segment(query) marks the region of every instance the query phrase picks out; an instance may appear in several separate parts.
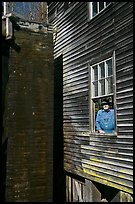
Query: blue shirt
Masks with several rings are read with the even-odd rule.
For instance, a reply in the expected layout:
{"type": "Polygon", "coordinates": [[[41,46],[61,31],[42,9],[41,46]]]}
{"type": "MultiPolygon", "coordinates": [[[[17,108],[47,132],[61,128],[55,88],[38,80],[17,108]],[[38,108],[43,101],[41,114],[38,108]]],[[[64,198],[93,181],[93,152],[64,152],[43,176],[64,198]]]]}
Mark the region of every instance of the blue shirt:
{"type": "Polygon", "coordinates": [[[108,112],[102,109],[97,112],[96,123],[96,129],[98,130],[102,130],[108,133],[112,133],[114,130],[114,109],[109,109],[109,110],[108,112]]]}

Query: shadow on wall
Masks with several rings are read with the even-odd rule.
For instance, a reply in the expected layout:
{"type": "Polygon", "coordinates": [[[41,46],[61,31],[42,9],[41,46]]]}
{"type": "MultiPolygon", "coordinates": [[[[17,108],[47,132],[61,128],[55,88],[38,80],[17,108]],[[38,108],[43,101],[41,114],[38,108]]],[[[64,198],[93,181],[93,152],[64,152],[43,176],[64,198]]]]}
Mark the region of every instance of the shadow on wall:
{"type": "Polygon", "coordinates": [[[2,36],[2,194],[2,198],[1,198],[4,203],[5,201],[5,191],[6,175],[6,168],[7,152],[7,144],[8,138],[5,137],[4,132],[4,124],[5,118],[4,120],[5,106],[6,99],[5,101],[6,95],[6,90],[8,82],[9,76],[9,70],[8,72],[9,66],[9,56],[10,42],[5,40],[4,36],[3,38],[2,36]]]}
{"type": "Polygon", "coordinates": [[[57,201],[62,202],[60,201],[65,202],[65,177],[63,161],[64,161],[63,154],[63,57],[62,55],[55,59],[54,64],[54,131],[53,148],[54,146],[53,153],[53,159],[54,157],[53,164],[53,171],[54,173],[53,178],[53,201],[55,202],[57,201]]]}

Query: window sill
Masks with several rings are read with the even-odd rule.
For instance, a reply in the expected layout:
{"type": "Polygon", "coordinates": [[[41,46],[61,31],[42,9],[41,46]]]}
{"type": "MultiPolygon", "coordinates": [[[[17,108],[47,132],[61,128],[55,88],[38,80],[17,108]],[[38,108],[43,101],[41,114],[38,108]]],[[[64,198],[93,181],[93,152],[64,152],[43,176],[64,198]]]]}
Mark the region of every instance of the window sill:
{"type": "Polygon", "coordinates": [[[101,137],[105,137],[107,136],[110,137],[108,136],[113,137],[117,137],[117,133],[116,132],[112,133],[100,133],[96,132],[92,132],[88,134],[91,136],[95,136],[94,137],[96,136],[101,137]]]}

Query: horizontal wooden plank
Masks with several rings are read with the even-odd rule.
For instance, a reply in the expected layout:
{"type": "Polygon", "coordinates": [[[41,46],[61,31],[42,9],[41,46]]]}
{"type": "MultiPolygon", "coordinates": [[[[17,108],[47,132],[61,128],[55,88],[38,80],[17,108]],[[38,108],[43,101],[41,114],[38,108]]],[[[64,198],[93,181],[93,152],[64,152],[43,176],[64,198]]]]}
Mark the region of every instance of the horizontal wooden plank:
{"type": "MultiPolygon", "coordinates": [[[[126,191],[132,191],[132,181],[133,155],[133,88],[133,10],[133,6],[131,2],[114,2],[100,14],[96,16],[91,20],[88,20],[87,2],[76,2],[72,8],[64,12],[61,7],[59,18],[55,18],[52,22],[57,30],[57,36],[54,48],[54,57],[57,58],[62,52],[63,56],[63,120],[64,142],[64,168],[73,173],[82,175],[90,179],[97,180],[102,183],[106,183],[120,189],[124,189],[126,191]],[[116,74],[116,103],[117,125],[118,131],[116,136],[109,136],[90,133],[89,114],[90,114],[89,107],[90,97],[88,64],[90,65],[99,62],[112,56],[114,50],[115,50],[116,74]],[[82,160],[86,167],[86,173],[82,169],[82,160]],[[127,172],[128,178],[120,177],[126,175],[127,172]],[[126,173],[119,173],[122,169],[126,173]],[[126,178],[128,181],[126,184],[126,178]]],[[[56,3],[52,3],[54,9],[56,9],[56,3]]]]}

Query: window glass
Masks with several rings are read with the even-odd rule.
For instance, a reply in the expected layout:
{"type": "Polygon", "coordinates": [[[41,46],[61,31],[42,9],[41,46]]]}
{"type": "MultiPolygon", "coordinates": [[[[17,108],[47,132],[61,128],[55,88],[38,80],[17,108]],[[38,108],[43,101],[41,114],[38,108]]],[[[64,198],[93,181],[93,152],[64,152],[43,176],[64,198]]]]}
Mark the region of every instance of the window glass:
{"type": "Polygon", "coordinates": [[[104,2],[99,2],[99,13],[104,7],[104,2]]]}
{"type": "Polygon", "coordinates": [[[112,77],[110,77],[107,79],[108,83],[108,94],[111,94],[113,92],[113,88],[112,77]]]}
{"type": "Polygon", "coordinates": [[[95,82],[97,79],[98,81],[98,69],[97,65],[93,67],[94,71],[94,77],[93,77],[95,82]]]}
{"type": "Polygon", "coordinates": [[[104,60],[104,61],[92,66],[92,76],[93,88],[92,93],[93,93],[92,95],[93,97],[98,96],[102,96],[107,94],[111,94],[113,93],[113,89],[112,72],[112,58],[110,59],[104,60]]]}
{"type": "Polygon", "coordinates": [[[107,76],[111,76],[112,74],[112,59],[106,61],[107,71],[107,76]]]}
{"type": "Polygon", "coordinates": [[[98,96],[98,82],[93,82],[94,92],[94,96],[98,96]]]}
{"type": "Polygon", "coordinates": [[[106,6],[110,4],[112,2],[106,2],[106,6]]]}
{"type": "Polygon", "coordinates": [[[98,12],[97,7],[97,2],[92,2],[92,9],[93,15],[91,16],[95,16],[98,12]]]}
{"type": "Polygon", "coordinates": [[[104,78],[105,76],[105,71],[104,62],[103,62],[99,64],[99,74],[100,72],[99,77],[100,78],[104,78]]]}
{"type": "Polygon", "coordinates": [[[101,90],[100,95],[105,95],[105,79],[101,80],[100,79],[101,90]]]}

